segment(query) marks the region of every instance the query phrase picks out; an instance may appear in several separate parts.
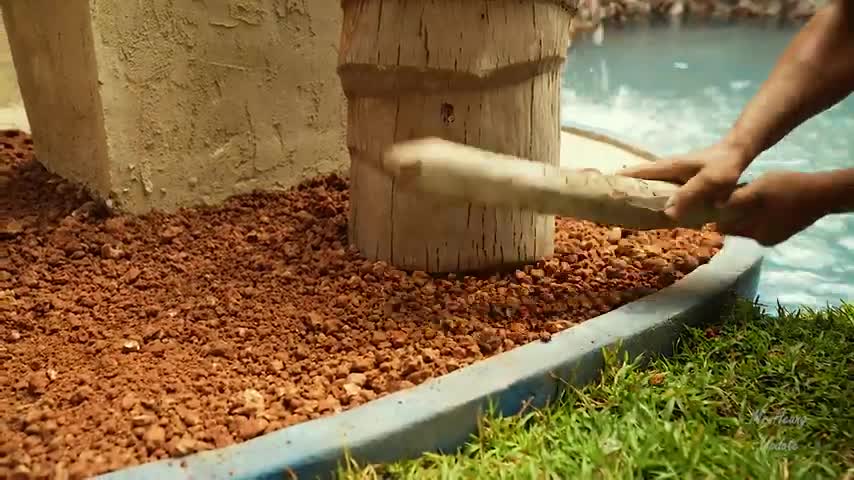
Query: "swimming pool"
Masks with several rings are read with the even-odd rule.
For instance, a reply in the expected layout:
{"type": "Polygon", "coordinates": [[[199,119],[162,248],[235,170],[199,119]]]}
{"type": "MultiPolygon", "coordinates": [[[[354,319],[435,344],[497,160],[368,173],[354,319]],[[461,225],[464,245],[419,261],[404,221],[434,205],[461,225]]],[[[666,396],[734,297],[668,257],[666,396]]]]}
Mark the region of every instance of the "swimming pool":
{"type": "MultiPolygon", "coordinates": [[[[599,46],[579,38],[570,53],[562,94],[562,119],[613,131],[628,141],[661,155],[669,155],[708,145],[723,135],[767,76],[780,54],[796,32],[795,28],[781,28],[768,24],[757,23],[748,25],[658,25],[606,30],[604,42],[599,46]]],[[[759,288],[760,302],[773,307],[778,302],[789,308],[800,306],[820,307],[854,298],[854,215],[839,215],[824,218],[809,229],[767,252],[759,288]]],[[[815,171],[854,166],[854,97],[810,120],[754,162],[745,175],[748,180],[768,170],[781,169],[815,171]]]]}

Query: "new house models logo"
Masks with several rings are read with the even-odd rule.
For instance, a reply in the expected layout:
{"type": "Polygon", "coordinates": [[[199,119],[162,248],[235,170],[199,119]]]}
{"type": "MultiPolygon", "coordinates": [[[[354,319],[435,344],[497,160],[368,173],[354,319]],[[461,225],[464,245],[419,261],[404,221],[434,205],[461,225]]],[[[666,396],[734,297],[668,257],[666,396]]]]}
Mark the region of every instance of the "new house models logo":
{"type": "MultiPolygon", "coordinates": [[[[763,408],[754,412],[751,417],[753,422],[760,425],[769,425],[788,426],[802,428],[806,423],[806,416],[788,415],[782,412],[769,416],[763,408]]],[[[798,449],[798,444],[793,440],[788,440],[770,439],[763,444],[768,450],[783,451],[793,451],[798,449]]]]}
{"type": "Polygon", "coordinates": [[[798,444],[793,440],[783,441],[785,440],[773,440],[775,441],[770,441],[765,444],[765,448],[769,450],[778,451],[785,451],[789,452],[794,451],[798,449],[798,444]]]}
{"type": "Polygon", "coordinates": [[[772,415],[768,415],[764,409],[755,411],[752,415],[753,422],[762,425],[796,426],[796,427],[801,428],[805,425],[807,419],[803,416],[790,416],[783,413],[779,413],[772,415]]]}

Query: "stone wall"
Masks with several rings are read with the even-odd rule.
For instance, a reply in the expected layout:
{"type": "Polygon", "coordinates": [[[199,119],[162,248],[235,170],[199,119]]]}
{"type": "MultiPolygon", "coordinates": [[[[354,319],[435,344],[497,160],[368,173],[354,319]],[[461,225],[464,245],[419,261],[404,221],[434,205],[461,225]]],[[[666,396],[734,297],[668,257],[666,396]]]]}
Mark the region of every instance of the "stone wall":
{"type": "Polygon", "coordinates": [[[578,14],[574,26],[574,30],[591,30],[601,21],[606,24],[623,24],[635,20],[655,18],[668,19],[678,19],[685,18],[723,20],[737,20],[755,18],[772,18],[787,22],[803,22],[814,14],[816,9],[827,0],[580,0],[578,14]]]}

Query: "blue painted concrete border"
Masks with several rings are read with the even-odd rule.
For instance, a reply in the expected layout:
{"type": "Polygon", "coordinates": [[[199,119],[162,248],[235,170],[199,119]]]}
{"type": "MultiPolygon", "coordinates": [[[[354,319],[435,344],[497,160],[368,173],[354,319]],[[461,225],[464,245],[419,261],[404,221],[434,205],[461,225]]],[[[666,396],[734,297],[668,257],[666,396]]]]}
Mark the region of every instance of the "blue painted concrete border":
{"type": "MultiPolygon", "coordinates": [[[[595,379],[603,364],[602,350],[622,342],[623,349],[633,355],[643,352],[669,353],[684,326],[697,326],[717,321],[728,307],[733,296],[755,297],[763,250],[755,242],[740,238],[726,238],[724,248],[709,262],[669,287],[555,335],[549,343],[533,342],[406,390],[392,394],[340,414],[295,425],[243,443],[178,459],[160,461],[129,468],[100,476],[100,480],[170,480],[174,479],[219,480],[259,480],[289,478],[288,471],[301,479],[330,478],[347,452],[360,462],[382,463],[419,456],[428,451],[453,451],[466,442],[477,429],[478,419],[491,402],[502,415],[512,415],[529,406],[542,407],[558,395],[564,382],[581,385],[595,379]]],[[[614,137],[610,134],[583,126],[575,127],[614,137]]]]}

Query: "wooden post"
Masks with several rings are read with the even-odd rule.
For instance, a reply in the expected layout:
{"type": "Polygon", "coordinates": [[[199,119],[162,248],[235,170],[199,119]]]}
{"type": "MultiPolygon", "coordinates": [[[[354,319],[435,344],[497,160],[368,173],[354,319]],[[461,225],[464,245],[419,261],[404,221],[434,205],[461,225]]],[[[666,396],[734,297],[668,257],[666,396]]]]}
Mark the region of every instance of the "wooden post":
{"type": "Polygon", "coordinates": [[[574,1],[566,0],[342,0],[344,18],[340,46],[338,71],[348,102],[348,145],[351,157],[350,240],[368,258],[388,261],[399,268],[437,272],[485,270],[533,261],[553,253],[554,217],[522,210],[485,208],[471,205],[452,207],[430,196],[396,190],[394,181],[380,171],[381,153],[394,142],[432,136],[554,165],[560,164],[560,88],[562,71],[569,43],[574,1]]]}

